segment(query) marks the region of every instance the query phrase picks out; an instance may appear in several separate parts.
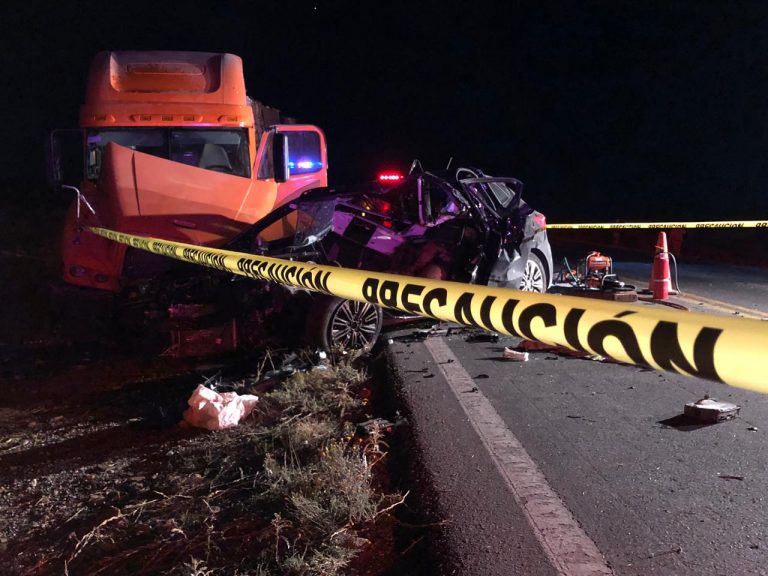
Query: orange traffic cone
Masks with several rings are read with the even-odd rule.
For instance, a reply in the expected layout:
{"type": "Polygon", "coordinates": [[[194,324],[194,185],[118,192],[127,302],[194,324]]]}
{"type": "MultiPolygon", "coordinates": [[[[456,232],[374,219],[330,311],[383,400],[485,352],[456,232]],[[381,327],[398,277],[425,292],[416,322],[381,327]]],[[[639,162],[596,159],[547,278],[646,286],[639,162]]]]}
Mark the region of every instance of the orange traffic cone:
{"type": "Polygon", "coordinates": [[[653,294],[653,299],[658,300],[667,300],[671,289],[671,275],[669,263],[669,257],[666,233],[662,231],[658,236],[655,248],[655,254],[652,269],[651,279],[649,283],[649,289],[653,294]]]}

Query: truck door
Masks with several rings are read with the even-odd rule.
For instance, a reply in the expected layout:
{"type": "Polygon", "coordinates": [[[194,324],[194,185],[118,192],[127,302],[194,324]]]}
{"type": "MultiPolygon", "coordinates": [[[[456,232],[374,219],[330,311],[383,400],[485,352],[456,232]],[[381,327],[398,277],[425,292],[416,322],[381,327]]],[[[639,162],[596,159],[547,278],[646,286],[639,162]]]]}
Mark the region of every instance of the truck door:
{"type": "Polygon", "coordinates": [[[327,169],[327,153],[325,136],[319,128],[309,125],[275,125],[264,134],[260,144],[254,173],[258,181],[274,182],[277,188],[275,208],[295,198],[305,191],[315,188],[328,186],[327,169]],[[280,158],[275,157],[277,135],[281,135],[286,145],[285,156],[280,158]]]}

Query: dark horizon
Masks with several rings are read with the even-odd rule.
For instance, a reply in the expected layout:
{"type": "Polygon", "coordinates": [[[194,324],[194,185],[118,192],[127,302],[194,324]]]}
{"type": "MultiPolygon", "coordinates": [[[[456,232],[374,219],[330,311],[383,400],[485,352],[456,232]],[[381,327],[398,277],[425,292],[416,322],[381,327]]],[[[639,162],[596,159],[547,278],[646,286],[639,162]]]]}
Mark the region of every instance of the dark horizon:
{"type": "Polygon", "coordinates": [[[768,40],[768,6],[757,2],[724,5],[716,2],[519,2],[508,5],[462,3],[373,8],[321,1],[288,7],[259,7],[240,1],[183,8],[143,2],[101,4],[86,2],[53,6],[36,0],[3,7],[7,85],[3,98],[8,117],[1,174],[7,188],[44,185],[43,144],[48,129],[75,127],[90,59],[100,50],[157,49],[233,52],[243,58],[249,95],[302,121],[321,126],[328,138],[331,182],[344,183],[371,179],[380,168],[407,168],[415,157],[427,168],[464,165],[477,166],[492,174],[518,177],[525,182],[525,197],[553,220],[768,218],[768,201],[762,191],[768,184],[768,168],[762,160],[768,137],[762,127],[768,115],[764,94],[768,84],[768,70],[763,62],[768,40]]]}

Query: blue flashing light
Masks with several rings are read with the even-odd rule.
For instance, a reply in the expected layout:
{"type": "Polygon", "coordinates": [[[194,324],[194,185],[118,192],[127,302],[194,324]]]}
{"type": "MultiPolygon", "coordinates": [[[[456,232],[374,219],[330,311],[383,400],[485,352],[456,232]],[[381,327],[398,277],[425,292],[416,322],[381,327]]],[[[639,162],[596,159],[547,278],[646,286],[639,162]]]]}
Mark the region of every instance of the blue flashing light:
{"type": "Polygon", "coordinates": [[[298,173],[316,171],[322,168],[322,162],[304,158],[296,160],[289,160],[288,165],[289,169],[298,173]]]}

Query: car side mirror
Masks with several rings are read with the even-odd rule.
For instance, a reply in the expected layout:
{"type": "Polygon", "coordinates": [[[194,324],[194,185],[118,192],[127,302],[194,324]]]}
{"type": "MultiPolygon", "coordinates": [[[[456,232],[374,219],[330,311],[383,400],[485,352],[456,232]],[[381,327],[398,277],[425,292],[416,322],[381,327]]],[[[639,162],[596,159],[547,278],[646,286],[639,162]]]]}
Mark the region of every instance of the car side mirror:
{"type": "Polygon", "coordinates": [[[274,177],[275,181],[280,183],[287,182],[290,178],[288,138],[286,133],[275,132],[272,141],[272,152],[274,177]]]}

